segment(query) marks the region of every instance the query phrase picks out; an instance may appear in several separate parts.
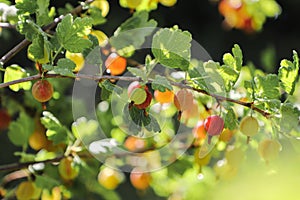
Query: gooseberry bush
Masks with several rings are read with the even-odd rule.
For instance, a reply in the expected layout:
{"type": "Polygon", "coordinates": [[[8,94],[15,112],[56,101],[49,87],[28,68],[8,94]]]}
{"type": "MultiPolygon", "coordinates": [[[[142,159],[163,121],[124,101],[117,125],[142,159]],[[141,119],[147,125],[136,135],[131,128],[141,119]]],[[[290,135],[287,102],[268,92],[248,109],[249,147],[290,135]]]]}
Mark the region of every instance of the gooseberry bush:
{"type": "MultiPolygon", "coordinates": [[[[50,7],[50,0],[17,0],[15,5],[0,1],[1,25],[15,28],[25,39],[0,59],[0,134],[6,134],[9,142],[16,149],[12,156],[16,163],[2,162],[0,196],[5,199],[53,199],[183,199],[216,199],[225,194],[227,183],[239,184],[248,180],[245,174],[255,168],[264,168],[265,180],[274,179],[269,172],[285,170],[282,164],[290,161],[292,166],[299,162],[299,156],[292,157],[291,152],[300,153],[299,144],[299,58],[297,52],[291,49],[291,57],[280,61],[277,73],[269,74],[244,61],[242,47],[234,43],[220,62],[209,59],[202,52],[192,51],[192,47],[200,47],[192,38],[192,34],[178,26],[159,28],[158,22],[148,16],[160,6],[176,6],[176,0],[119,0],[120,6],[132,15],[118,26],[112,35],[108,35],[101,30],[101,24],[110,23],[106,18],[109,11],[110,2],[106,0],[80,1],[77,7],[66,4],[65,8],[50,7]],[[19,64],[7,64],[21,49],[26,49],[28,59],[32,61],[32,66],[23,66],[19,64]]],[[[219,0],[218,5],[220,15],[224,16],[224,27],[240,29],[248,34],[263,30],[266,19],[278,16],[282,10],[275,0],[219,0]]],[[[0,151],[6,151],[4,143],[0,151]]]]}

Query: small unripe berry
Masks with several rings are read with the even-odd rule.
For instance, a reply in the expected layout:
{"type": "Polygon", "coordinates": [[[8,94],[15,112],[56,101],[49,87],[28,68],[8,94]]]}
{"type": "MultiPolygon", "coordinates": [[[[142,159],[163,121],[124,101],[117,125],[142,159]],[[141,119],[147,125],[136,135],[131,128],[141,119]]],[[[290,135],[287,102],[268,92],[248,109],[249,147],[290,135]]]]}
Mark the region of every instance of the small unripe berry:
{"type": "Polygon", "coordinates": [[[256,118],[251,116],[247,116],[243,118],[240,124],[240,131],[245,135],[249,137],[256,135],[258,132],[259,126],[258,122],[256,118]]]}

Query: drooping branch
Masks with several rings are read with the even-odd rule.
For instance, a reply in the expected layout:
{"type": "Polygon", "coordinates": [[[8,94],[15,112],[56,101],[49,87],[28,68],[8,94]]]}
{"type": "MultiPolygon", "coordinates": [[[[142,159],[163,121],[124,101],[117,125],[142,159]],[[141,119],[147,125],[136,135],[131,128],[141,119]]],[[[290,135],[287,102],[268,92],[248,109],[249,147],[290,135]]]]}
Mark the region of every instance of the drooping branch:
{"type": "MultiPolygon", "coordinates": [[[[30,40],[24,39],[3,56],[0,59],[0,65],[4,65],[6,63],[11,59],[24,48],[30,44],[31,42],[30,40]]],[[[57,26],[57,24],[65,17],[62,15],[56,18],[55,18],[53,22],[43,27],[43,30],[46,32],[50,31],[52,29],[57,26]]],[[[75,15],[80,13],[82,10],[82,5],[79,5],[71,11],[71,14],[75,15]]],[[[87,0],[86,3],[90,3],[94,1],[92,0],[87,0]]],[[[5,24],[6,26],[10,26],[6,23],[5,24]]],[[[4,25],[3,22],[2,24],[4,25]]]]}
{"type": "MultiPolygon", "coordinates": [[[[272,115],[271,114],[259,108],[254,105],[254,102],[245,102],[222,96],[212,93],[210,93],[204,90],[192,87],[183,83],[174,82],[170,82],[171,84],[172,85],[180,88],[184,88],[195,91],[199,93],[207,95],[212,97],[219,101],[219,102],[226,101],[241,105],[242,106],[247,107],[263,115],[264,117],[268,118],[272,115]]],[[[92,80],[96,82],[100,82],[104,80],[111,80],[134,81],[138,81],[142,80],[138,77],[121,76],[99,75],[77,74],[73,77],[65,76],[63,76],[59,74],[46,74],[42,77],[47,78],[74,78],[77,80],[83,79],[87,79],[92,80]]],[[[0,84],[0,88],[8,87],[10,85],[16,84],[29,81],[37,80],[42,78],[41,74],[36,74],[38,75],[35,75],[16,80],[10,82],[2,83],[0,84]]],[[[150,83],[152,82],[151,78],[148,82],[150,83]]]]}

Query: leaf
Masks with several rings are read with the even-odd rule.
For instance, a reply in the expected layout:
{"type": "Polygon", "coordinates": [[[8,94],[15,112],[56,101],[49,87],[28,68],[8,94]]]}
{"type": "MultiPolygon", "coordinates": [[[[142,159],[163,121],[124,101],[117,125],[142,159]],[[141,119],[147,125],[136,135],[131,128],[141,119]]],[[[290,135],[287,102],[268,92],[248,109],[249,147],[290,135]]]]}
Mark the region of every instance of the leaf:
{"type": "Polygon", "coordinates": [[[255,95],[258,97],[270,99],[275,99],[279,98],[280,94],[279,87],[279,81],[277,75],[273,74],[269,74],[266,76],[259,76],[261,75],[256,76],[254,80],[256,84],[255,87],[256,85],[255,95]]]}
{"type": "Polygon", "coordinates": [[[11,122],[11,123],[9,127],[8,136],[10,140],[14,145],[19,146],[27,146],[28,140],[30,136],[33,133],[34,129],[34,123],[32,118],[31,118],[23,112],[21,112],[19,118],[15,121],[11,122]]]}
{"type": "Polygon", "coordinates": [[[90,136],[97,131],[99,124],[97,121],[93,120],[87,120],[87,118],[83,117],[82,117],[78,119],[72,124],[72,131],[75,137],[78,138],[82,138],[88,136],[90,136]]]}
{"type": "Polygon", "coordinates": [[[35,184],[40,188],[51,190],[53,187],[58,186],[61,184],[60,182],[53,178],[47,175],[43,174],[44,175],[35,175],[35,184]]]}
{"type": "Polygon", "coordinates": [[[140,11],[142,12],[135,12],[132,17],[128,19],[123,23],[121,25],[114,33],[114,34],[110,39],[110,43],[113,47],[117,49],[118,53],[123,56],[130,55],[134,52],[135,49],[140,49],[143,44],[144,44],[145,40],[145,38],[151,34],[154,30],[157,25],[156,21],[152,19],[148,20],[149,16],[148,12],[144,11],[140,11]]]}
{"type": "Polygon", "coordinates": [[[151,114],[145,115],[145,111],[137,108],[133,105],[126,104],[123,110],[124,116],[123,114],[123,119],[126,124],[128,124],[128,128],[131,132],[132,134],[136,134],[141,131],[143,127],[147,129],[148,131],[159,132],[161,131],[160,126],[157,121],[151,114]]]}
{"type": "Polygon", "coordinates": [[[156,75],[154,80],[152,81],[151,85],[153,89],[154,90],[158,90],[162,92],[165,92],[166,90],[167,89],[171,91],[173,90],[172,86],[169,81],[165,77],[158,75],[156,75]]]}
{"type": "Polygon", "coordinates": [[[297,128],[299,123],[300,110],[298,108],[294,107],[294,105],[290,103],[285,103],[287,104],[282,104],[280,111],[281,111],[280,127],[281,132],[290,133],[292,130],[297,128]]]}
{"type": "Polygon", "coordinates": [[[99,86],[104,88],[110,92],[116,92],[117,94],[121,94],[123,91],[124,90],[120,87],[116,85],[111,83],[109,80],[104,80],[103,82],[99,83],[99,86]]]}
{"type": "Polygon", "coordinates": [[[127,70],[133,75],[139,77],[145,82],[147,81],[147,76],[146,72],[142,69],[137,68],[127,67],[127,70]]]}
{"type": "Polygon", "coordinates": [[[238,79],[242,67],[243,57],[242,52],[240,48],[236,43],[232,49],[232,54],[228,53],[227,53],[223,55],[223,59],[224,65],[218,68],[218,70],[223,79],[225,83],[225,87],[227,92],[230,91],[235,84],[238,79]]]}
{"type": "Polygon", "coordinates": [[[58,41],[65,49],[73,53],[79,53],[83,51],[86,48],[90,47],[93,43],[87,39],[83,38],[84,36],[88,35],[92,25],[92,19],[87,17],[83,18],[78,17],[73,22],[73,17],[71,14],[67,14],[58,25],[56,29],[56,33],[58,41]]]}
{"type": "Polygon", "coordinates": [[[191,34],[187,31],[182,31],[176,27],[173,28],[166,28],[162,29],[155,33],[152,43],[152,52],[154,56],[160,63],[166,67],[173,68],[178,68],[186,72],[190,64],[191,50],[191,42],[192,38],[191,34]]]}
{"type": "Polygon", "coordinates": [[[112,138],[106,138],[104,139],[91,142],[88,148],[90,152],[97,155],[98,154],[105,154],[111,152],[113,152],[113,149],[118,146],[118,144],[116,140],[112,138]]]}
{"type": "Polygon", "coordinates": [[[231,130],[233,130],[237,128],[238,122],[236,115],[233,109],[228,109],[226,114],[224,118],[225,123],[225,127],[231,130]]]}
{"type": "Polygon", "coordinates": [[[18,10],[18,15],[23,14],[32,14],[36,12],[37,8],[38,8],[37,3],[36,1],[28,0],[17,0],[15,1],[16,3],[16,7],[18,10]]]}
{"type": "MultiPolygon", "coordinates": [[[[4,75],[4,83],[9,82],[20,79],[24,78],[29,76],[29,75],[24,69],[17,65],[11,65],[6,68],[4,75]]],[[[21,89],[28,90],[31,88],[31,82],[27,81],[29,82],[25,82],[11,85],[8,87],[15,92],[17,92],[21,89]]]]}
{"type": "Polygon", "coordinates": [[[42,35],[41,31],[43,30],[37,28],[38,26],[28,19],[26,18],[22,18],[17,24],[17,29],[21,34],[25,35],[25,38],[30,41],[33,41],[38,35],[42,35]]]}
{"type": "Polygon", "coordinates": [[[98,8],[93,6],[91,7],[90,7],[88,11],[89,15],[89,17],[93,20],[92,24],[93,22],[93,25],[100,25],[105,23],[106,21],[106,20],[102,15],[102,11],[98,8]]]}
{"type": "Polygon", "coordinates": [[[39,35],[34,39],[33,39],[32,43],[28,48],[28,58],[34,61],[36,61],[42,64],[44,63],[48,63],[49,61],[49,45],[47,40],[47,43],[41,35],[39,35]]]}
{"type": "Polygon", "coordinates": [[[36,1],[37,7],[36,15],[37,23],[40,27],[41,26],[51,23],[53,20],[54,15],[55,13],[54,8],[49,12],[48,6],[49,8],[49,1],[51,0],[38,0],[36,1]]]}
{"type": "Polygon", "coordinates": [[[68,132],[67,128],[61,125],[61,124],[55,116],[51,113],[47,111],[44,111],[43,113],[43,117],[41,117],[41,122],[47,129],[46,134],[48,138],[49,139],[53,141],[54,145],[61,143],[67,143],[68,139],[68,132]]]}
{"type": "Polygon", "coordinates": [[[76,65],[74,62],[69,59],[65,58],[62,58],[58,60],[57,65],[58,66],[54,67],[53,71],[58,74],[65,76],[75,77],[74,73],[73,75],[73,70],[75,69],[76,65]]]}
{"type": "Polygon", "coordinates": [[[299,59],[298,55],[296,51],[293,51],[293,62],[290,61],[285,59],[281,61],[280,66],[281,66],[279,69],[278,76],[281,82],[281,86],[288,94],[292,95],[294,92],[296,83],[299,78],[299,59]]]}

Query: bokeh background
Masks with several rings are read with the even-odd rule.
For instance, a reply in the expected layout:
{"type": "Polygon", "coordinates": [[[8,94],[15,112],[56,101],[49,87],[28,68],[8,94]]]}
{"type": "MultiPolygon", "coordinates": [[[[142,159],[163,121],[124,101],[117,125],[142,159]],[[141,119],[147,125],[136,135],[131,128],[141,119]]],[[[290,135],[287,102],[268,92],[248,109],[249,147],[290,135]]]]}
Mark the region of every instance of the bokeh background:
{"type": "MultiPolygon", "coordinates": [[[[300,15],[299,11],[300,5],[300,1],[294,0],[276,0],[282,7],[282,14],[275,19],[268,19],[261,31],[256,33],[248,34],[240,30],[233,29],[227,31],[222,25],[223,17],[219,14],[218,9],[217,2],[206,0],[179,0],[175,6],[170,8],[159,5],[158,9],[151,12],[150,16],[157,21],[160,27],[170,27],[177,24],[182,30],[188,30],[196,41],[204,47],[214,60],[221,61],[223,53],[230,51],[234,43],[240,44],[244,54],[244,62],[251,61],[259,68],[261,68],[268,72],[276,72],[279,65],[280,60],[284,58],[291,58],[293,48],[300,53],[300,15]]],[[[276,196],[280,199],[296,199],[297,183],[295,177],[299,177],[299,173],[293,173],[298,170],[294,167],[300,162],[293,161],[288,168],[282,166],[285,172],[270,182],[266,181],[258,185],[256,181],[255,176],[262,176],[260,172],[250,171],[253,176],[246,172],[239,179],[235,184],[222,186],[220,191],[219,200],[226,195],[231,200],[240,196],[230,197],[235,192],[244,193],[263,188],[264,184],[272,184],[276,183],[273,189],[278,191],[282,189],[282,196],[276,196]],[[242,185],[244,177],[253,182],[253,187],[249,189],[249,185],[242,185]],[[284,184],[287,188],[281,188],[284,184]],[[292,187],[287,186],[291,183],[292,187]]],[[[107,21],[110,22],[97,27],[109,36],[111,36],[118,26],[131,15],[128,9],[120,8],[118,0],[110,0],[110,11],[107,17],[107,21]]],[[[0,38],[0,57],[25,38],[13,29],[3,29],[0,38]]],[[[16,149],[10,143],[6,134],[0,134],[0,145],[5,145],[7,151],[0,151],[0,164],[5,164],[16,161],[19,158],[11,156],[16,149]]],[[[22,66],[33,66],[33,63],[26,59],[28,53],[24,50],[19,53],[11,60],[7,64],[18,64],[22,66]]],[[[123,196],[128,196],[129,199],[136,199],[136,194],[134,189],[128,184],[124,184],[118,192],[123,196]]],[[[52,0],[51,4],[57,8],[64,6],[67,1],[76,7],[78,0],[71,1],[52,0]]],[[[153,199],[161,199],[150,195],[146,198],[153,199]]],[[[256,168],[263,167],[257,164],[256,168]]],[[[255,199],[254,195],[249,199],[255,199]]],[[[264,190],[260,190],[262,195],[264,190]]],[[[283,162],[291,162],[287,160],[283,162]]]]}

